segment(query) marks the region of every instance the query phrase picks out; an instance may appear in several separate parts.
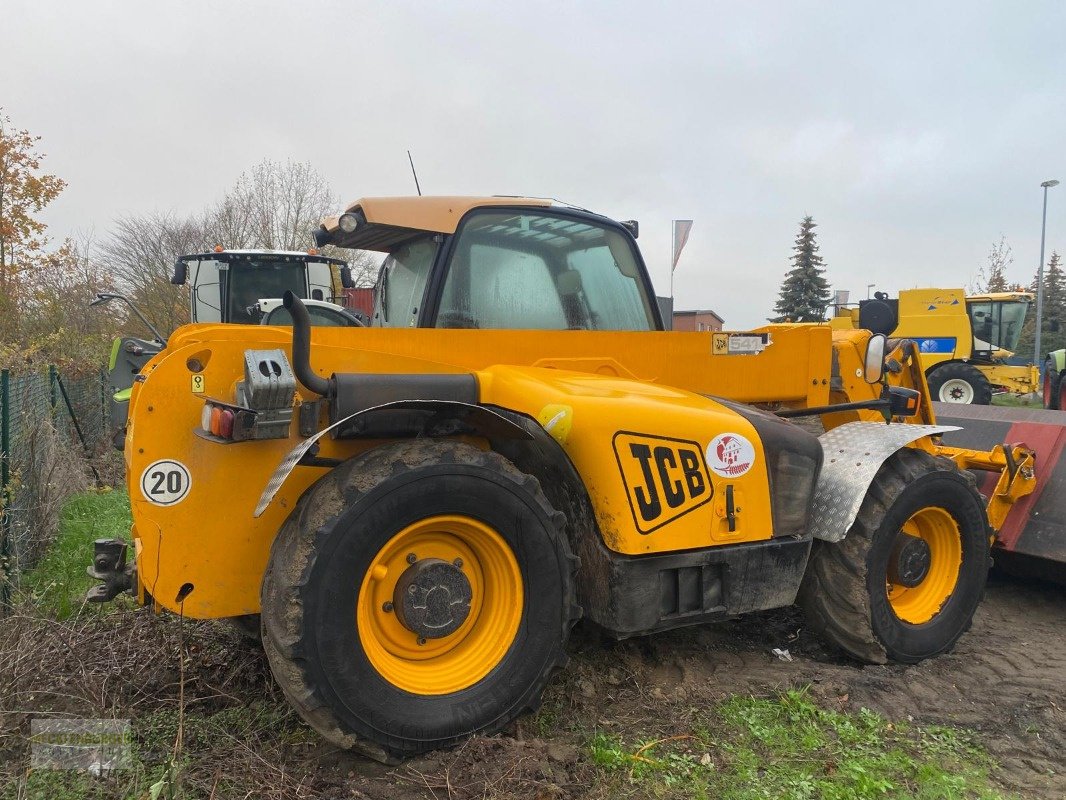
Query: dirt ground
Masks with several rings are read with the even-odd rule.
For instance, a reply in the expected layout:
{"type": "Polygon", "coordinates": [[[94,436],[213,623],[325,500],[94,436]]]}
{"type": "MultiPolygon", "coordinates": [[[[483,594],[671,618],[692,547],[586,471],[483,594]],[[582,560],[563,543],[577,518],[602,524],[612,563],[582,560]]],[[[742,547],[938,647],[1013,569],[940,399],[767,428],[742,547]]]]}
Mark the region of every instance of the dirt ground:
{"type": "MultiPolygon", "coordinates": [[[[837,655],[804,629],[801,615],[794,609],[764,613],[718,625],[682,630],[622,643],[606,643],[582,630],[573,639],[571,665],[548,690],[544,704],[586,729],[675,733],[688,710],[735,693],[754,694],[809,684],[813,695],[826,705],[846,710],[872,709],[892,719],[912,719],[920,723],[953,724],[972,728],[1002,768],[994,778],[1006,790],[1037,798],[1066,796],[1066,588],[994,574],[973,626],[952,653],[914,666],[863,666],[837,655]],[[793,660],[786,663],[770,653],[772,648],[787,648],[793,660]]],[[[558,786],[565,794],[579,796],[586,776],[576,754],[579,743],[559,736],[543,741],[525,723],[508,738],[475,741],[458,751],[421,759],[387,771],[347,755],[332,762],[336,769],[350,771],[358,789],[372,798],[480,796],[486,788],[542,787],[541,797],[556,796],[545,787],[558,786]]]]}
{"type": "MultiPolygon", "coordinates": [[[[22,618],[0,630],[0,766],[26,764],[25,733],[30,717],[52,712],[133,717],[135,730],[175,710],[179,690],[178,651],[189,654],[182,684],[189,718],[239,719],[246,709],[267,706],[267,718],[251,733],[232,733],[226,742],[215,733],[200,751],[188,732],[190,766],[185,777],[191,796],[208,796],[222,774],[237,775],[239,783],[262,781],[249,796],[276,797],[438,798],[529,797],[540,799],[585,797],[599,776],[588,758],[587,741],[592,730],[650,739],[682,733],[697,712],[732,694],[764,695],[780,689],[810,685],[811,696],[825,707],[853,711],[866,707],[895,720],[910,718],[919,723],[960,725],[974,730],[1001,767],[992,778],[1006,790],[1034,799],[1066,795],[1066,587],[994,575],[973,627],[952,653],[914,666],[862,666],[837,654],[805,630],[799,611],[786,609],[620,643],[604,641],[594,632],[578,627],[570,643],[571,664],[550,683],[539,714],[520,720],[507,735],[472,740],[461,747],[390,767],[331,747],[305,729],[283,705],[260,650],[227,626],[209,623],[178,623],[176,618],[118,609],[72,625],[22,618]],[[784,662],[770,652],[774,648],[788,649],[792,661],[784,662]]],[[[595,797],[607,794],[602,782],[591,791],[595,797]]]]}

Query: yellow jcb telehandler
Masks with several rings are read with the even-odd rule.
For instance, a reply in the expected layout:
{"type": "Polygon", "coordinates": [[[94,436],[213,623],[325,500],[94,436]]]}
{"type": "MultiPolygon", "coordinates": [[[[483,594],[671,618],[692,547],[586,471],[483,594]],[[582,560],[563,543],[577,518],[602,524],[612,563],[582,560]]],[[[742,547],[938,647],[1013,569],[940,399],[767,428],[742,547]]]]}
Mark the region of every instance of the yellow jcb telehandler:
{"type": "Polygon", "coordinates": [[[196,324],[180,328],[141,372],[132,392],[125,456],[133,517],[133,562],[121,542],[99,541],[94,566],[100,601],[129,588],[143,604],[197,618],[258,617],[273,674],[303,718],[329,740],[393,759],[457,743],[471,734],[497,731],[535,705],[553,670],[563,665],[569,628],[582,617],[616,637],[629,637],[801,602],[812,628],[859,660],[915,662],[948,651],[968,628],[986,582],[991,538],[1015,499],[1032,490],[1032,453],[1020,445],[979,452],[941,447],[916,347],[863,330],[832,332],[826,325],[773,325],[738,333],[664,331],[636,238],[636,225],[532,198],[412,198],[362,199],[323,223],[318,242],[386,253],[374,327],[313,328],[300,298],[285,295],[293,327],[196,324]],[[987,508],[967,469],[1002,473],[987,508]],[[816,415],[828,433],[819,438],[789,420],[816,415]]]}

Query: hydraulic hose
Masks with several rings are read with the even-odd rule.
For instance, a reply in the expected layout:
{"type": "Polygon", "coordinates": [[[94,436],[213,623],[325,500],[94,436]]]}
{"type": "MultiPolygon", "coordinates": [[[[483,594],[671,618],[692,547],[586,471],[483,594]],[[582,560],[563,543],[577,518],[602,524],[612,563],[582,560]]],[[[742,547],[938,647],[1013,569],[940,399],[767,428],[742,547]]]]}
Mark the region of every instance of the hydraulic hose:
{"type": "Polygon", "coordinates": [[[301,384],[309,390],[321,396],[328,396],[330,392],[330,381],[316,374],[310,366],[310,318],[305,305],[292,291],[286,291],[283,297],[283,305],[289,312],[293,320],[292,352],[294,373],[301,384]]]}

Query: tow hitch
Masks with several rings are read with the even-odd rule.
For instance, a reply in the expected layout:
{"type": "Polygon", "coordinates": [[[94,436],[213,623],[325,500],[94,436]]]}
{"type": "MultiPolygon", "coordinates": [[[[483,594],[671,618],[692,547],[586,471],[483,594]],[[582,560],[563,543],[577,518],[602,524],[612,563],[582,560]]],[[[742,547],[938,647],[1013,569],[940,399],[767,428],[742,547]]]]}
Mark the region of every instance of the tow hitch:
{"type": "Polygon", "coordinates": [[[124,591],[131,591],[135,584],[135,564],[127,564],[127,543],[117,539],[97,539],[94,543],[93,565],[87,568],[87,574],[102,582],[88,591],[86,597],[87,602],[108,602],[124,591]]]}

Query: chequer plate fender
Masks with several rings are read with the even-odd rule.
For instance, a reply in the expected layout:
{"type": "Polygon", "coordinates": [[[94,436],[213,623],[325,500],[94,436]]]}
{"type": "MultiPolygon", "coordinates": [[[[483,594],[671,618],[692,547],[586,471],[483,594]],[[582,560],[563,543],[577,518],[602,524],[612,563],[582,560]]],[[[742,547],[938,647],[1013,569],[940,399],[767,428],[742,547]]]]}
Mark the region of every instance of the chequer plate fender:
{"type": "Polygon", "coordinates": [[[882,465],[897,450],[923,437],[958,430],[958,426],[938,426],[897,423],[851,422],[832,429],[819,437],[824,453],[823,466],[816,485],[811,514],[810,529],[814,537],[831,542],[841,541],[856,519],[868,488],[882,465]]]}

